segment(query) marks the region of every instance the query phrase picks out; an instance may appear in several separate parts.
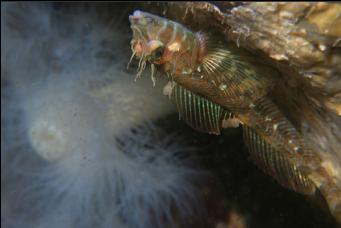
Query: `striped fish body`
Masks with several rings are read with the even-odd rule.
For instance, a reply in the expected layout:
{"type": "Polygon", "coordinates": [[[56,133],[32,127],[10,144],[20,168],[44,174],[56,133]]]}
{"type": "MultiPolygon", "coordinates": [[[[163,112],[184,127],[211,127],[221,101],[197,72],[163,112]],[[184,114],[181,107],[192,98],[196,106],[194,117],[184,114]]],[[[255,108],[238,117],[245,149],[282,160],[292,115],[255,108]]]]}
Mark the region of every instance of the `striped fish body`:
{"type": "Polygon", "coordinates": [[[251,156],[258,166],[285,187],[304,194],[313,194],[318,187],[326,199],[332,213],[341,221],[341,191],[321,166],[321,161],[317,154],[309,147],[300,133],[279,108],[271,99],[269,93],[276,82],[277,72],[261,63],[254,57],[214,34],[194,33],[178,23],[147,13],[138,11],[130,19],[133,32],[132,50],[140,60],[141,66],[145,62],[155,65],[168,76],[172,84],[169,95],[176,104],[182,119],[193,128],[208,133],[219,134],[225,123],[236,118],[243,126],[244,139],[249,149],[251,156]]]}

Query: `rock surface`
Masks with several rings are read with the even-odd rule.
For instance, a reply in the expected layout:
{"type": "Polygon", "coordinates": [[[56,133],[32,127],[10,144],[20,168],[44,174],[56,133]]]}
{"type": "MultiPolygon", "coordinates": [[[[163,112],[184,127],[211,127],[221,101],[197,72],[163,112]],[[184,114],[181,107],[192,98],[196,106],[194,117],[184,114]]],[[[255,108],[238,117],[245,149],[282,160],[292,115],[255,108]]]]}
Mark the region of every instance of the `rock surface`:
{"type": "MultiPolygon", "coordinates": [[[[235,42],[238,47],[246,49],[280,72],[281,78],[275,89],[271,93],[277,103],[316,152],[316,156],[320,157],[322,161],[321,165],[335,184],[329,187],[341,187],[341,39],[341,5],[332,3],[310,3],[306,2],[294,3],[244,3],[240,2],[192,3],[162,3],[150,5],[151,11],[181,23],[195,31],[202,30],[212,30],[217,31],[224,35],[226,40],[235,42]]],[[[335,195],[330,197],[337,202],[341,200],[341,196],[335,195]]],[[[341,217],[341,212],[336,212],[336,217],[341,217]]]]}

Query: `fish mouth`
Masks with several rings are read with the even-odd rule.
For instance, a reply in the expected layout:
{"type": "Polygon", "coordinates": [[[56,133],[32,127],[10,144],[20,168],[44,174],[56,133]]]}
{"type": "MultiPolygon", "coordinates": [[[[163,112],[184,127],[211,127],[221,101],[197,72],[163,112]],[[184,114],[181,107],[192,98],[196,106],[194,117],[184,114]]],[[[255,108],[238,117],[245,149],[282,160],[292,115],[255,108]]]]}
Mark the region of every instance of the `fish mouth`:
{"type": "Polygon", "coordinates": [[[132,25],[144,26],[148,26],[153,20],[153,18],[149,16],[149,15],[144,12],[137,10],[132,13],[134,14],[129,16],[129,20],[132,25]]]}
{"type": "Polygon", "coordinates": [[[135,10],[133,13],[133,15],[130,15],[129,18],[130,23],[133,23],[137,21],[143,17],[142,14],[142,12],[138,10],[135,10]]]}
{"type": "Polygon", "coordinates": [[[147,62],[149,62],[151,66],[151,79],[153,83],[153,87],[155,87],[156,83],[155,72],[156,69],[154,64],[151,61],[151,56],[150,54],[145,52],[142,45],[143,43],[147,43],[147,40],[143,34],[141,29],[137,26],[134,24],[137,22],[142,18],[143,18],[141,11],[136,11],[132,14],[134,15],[129,16],[129,19],[131,23],[131,28],[133,32],[133,37],[135,37],[131,42],[131,48],[132,54],[129,61],[127,65],[127,69],[129,69],[131,63],[135,56],[139,60],[136,77],[135,77],[134,81],[136,82],[138,78],[141,78],[141,76],[147,65],[147,62]]]}

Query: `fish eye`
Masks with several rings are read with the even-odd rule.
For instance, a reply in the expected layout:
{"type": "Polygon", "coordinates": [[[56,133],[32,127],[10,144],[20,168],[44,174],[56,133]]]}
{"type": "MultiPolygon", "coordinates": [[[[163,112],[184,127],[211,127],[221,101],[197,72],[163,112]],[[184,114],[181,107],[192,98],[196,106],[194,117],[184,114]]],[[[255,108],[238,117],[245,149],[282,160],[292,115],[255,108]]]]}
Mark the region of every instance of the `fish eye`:
{"type": "Polygon", "coordinates": [[[161,46],[157,48],[153,51],[152,55],[152,59],[155,61],[159,60],[163,55],[164,51],[164,46],[161,46]]]}

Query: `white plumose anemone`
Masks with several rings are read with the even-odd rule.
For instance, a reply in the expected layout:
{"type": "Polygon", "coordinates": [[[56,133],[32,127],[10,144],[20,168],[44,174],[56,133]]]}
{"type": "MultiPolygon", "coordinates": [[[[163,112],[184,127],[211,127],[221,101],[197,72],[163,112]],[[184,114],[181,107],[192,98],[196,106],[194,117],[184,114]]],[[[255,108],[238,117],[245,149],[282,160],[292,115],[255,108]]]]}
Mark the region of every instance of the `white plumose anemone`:
{"type": "Polygon", "coordinates": [[[161,86],[151,90],[151,82],[144,80],[133,84],[133,76],[122,71],[121,62],[116,59],[122,58],[120,47],[126,45],[124,35],[118,30],[103,23],[94,7],[73,11],[54,10],[51,5],[34,3],[21,5],[10,3],[1,5],[2,17],[1,54],[2,58],[1,129],[1,223],[7,227],[158,227],[174,226],[175,213],[178,219],[193,214],[197,207],[197,194],[193,181],[199,173],[189,165],[190,161],[178,155],[188,152],[181,139],[173,134],[167,134],[150,122],[172,112],[171,104],[161,94],[161,86]],[[110,61],[98,57],[101,52],[114,56],[116,60],[110,61]]]}
{"type": "Polygon", "coordinates": [[[28,135],[30,141],[35,151],[41,156],[48,161],[55,161],[59,159],[64,155],[69,157],[71,153],[81,156],[81,154],[88,150],[95,151],[102,151],[101,144],[108,139],[108,130],[103,122],[103,110],[80,88],[74,87],[63,88],[64,81],[59,81],[47,85],[35,94],[28,97],[25,102],[24,108],[26,116],[28,135]]]}

